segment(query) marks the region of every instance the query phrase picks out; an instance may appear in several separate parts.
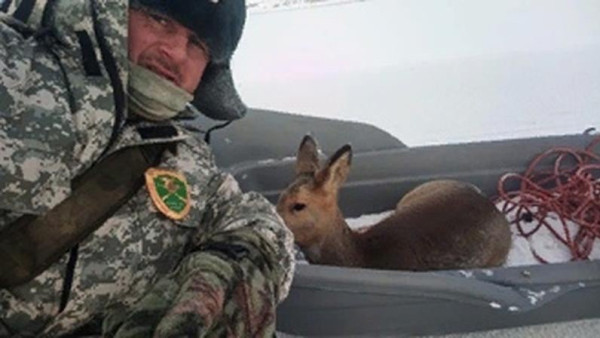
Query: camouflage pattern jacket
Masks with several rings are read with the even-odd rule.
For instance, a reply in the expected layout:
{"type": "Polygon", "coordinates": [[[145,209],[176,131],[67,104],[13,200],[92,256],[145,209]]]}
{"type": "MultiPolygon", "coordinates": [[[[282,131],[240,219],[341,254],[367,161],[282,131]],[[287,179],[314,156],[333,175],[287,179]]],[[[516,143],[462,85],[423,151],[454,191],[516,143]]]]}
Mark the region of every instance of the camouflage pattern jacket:
{"type": "Polygon", "coordinates": [[[156,210],[145,187],[141,189],[94,233],[81,242],[69,300],[64,310],[59,313],[59,304],[68,258],[67,254],[28,284],[0,291],[0,336],[61,336],[91,322],[101,322],[105,336],[222,336],[251,337],[273,335],[275,306],[286,297],[293,273],[293,238],[267,200],[255,193],[242,193],[233,178],[217,169],[208,146],[175,121],[166,123],[131,122],[115,113],[125,99],[118,94],[119,84],[127,84],[126,55],[127,2],[123,0],[49,0],[53,7],[44,11],[45,1],[38,0],[31,10],[18,10],[20,2],[4,0],[0,6],[8,14],[0,13],[0,231],[23,214],[42,214],[70,195],[72,179],[86,170],[101,157],[128,146],[165,141],[177,142],[175,148],[163,152],[159,167],[178,171],[186,177],[191,195],[191,211],[182,221],[172,221],[156,210]],[[28,22],[23,26],[16,18],[28,22]]]}

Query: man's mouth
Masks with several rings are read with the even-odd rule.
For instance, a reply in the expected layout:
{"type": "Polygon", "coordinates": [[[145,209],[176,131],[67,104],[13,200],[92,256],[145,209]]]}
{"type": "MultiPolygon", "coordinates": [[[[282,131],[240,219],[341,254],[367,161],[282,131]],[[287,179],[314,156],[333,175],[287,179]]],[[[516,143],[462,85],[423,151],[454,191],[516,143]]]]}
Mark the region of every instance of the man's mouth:
{"type": "Polygon", "coordinates": [[[160,76],[171,82],[176,85],[178,85],[178,79],[176,75],[163,67],[157,64],[146,64],[145,67],[160,76]]]}

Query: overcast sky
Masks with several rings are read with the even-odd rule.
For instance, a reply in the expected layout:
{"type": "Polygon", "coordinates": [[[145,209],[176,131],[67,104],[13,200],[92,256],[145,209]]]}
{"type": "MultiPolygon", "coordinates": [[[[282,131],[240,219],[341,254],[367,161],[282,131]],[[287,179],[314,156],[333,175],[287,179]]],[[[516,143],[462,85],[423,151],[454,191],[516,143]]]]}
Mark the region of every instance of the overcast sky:
{"type": "Polygon", "coordinates": [[[600,7],[600,1],[516,0],[494,1],[464,0],[371,0],[333,6],[314,6],[307,9],[299,9],[250,12],[242,41],[234,59],[234,73],[243,98],[252,106],[327,117],[361,121],[377,125],[411,145],[582,132],[587,127],[600,126],[600,7]]]}

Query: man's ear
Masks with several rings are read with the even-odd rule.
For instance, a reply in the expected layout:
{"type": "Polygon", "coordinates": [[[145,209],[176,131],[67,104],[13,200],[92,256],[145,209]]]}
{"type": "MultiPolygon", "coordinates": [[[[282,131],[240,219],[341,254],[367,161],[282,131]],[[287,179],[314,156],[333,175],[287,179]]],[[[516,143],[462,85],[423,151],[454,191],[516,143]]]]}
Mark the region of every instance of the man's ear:
{"type": "Polygon", "coordinates": [[[305,174],[313,175],[317,171],[319,167],[318,151],[318,147],[316,142],[310,135],[306,135],[301,142],[297,154],[295,171],[297,176],[305,174]]]}
{"type": "Polygon", "coordinates": [[[338,190],[346,180],[349,173],[352,157],[352,150],[351,146],[347,144],[342,147],[329,159],[326,167],[325,167],[317,173],[316,181],[322,188],[328,192],[333,192],[338,190]]]}

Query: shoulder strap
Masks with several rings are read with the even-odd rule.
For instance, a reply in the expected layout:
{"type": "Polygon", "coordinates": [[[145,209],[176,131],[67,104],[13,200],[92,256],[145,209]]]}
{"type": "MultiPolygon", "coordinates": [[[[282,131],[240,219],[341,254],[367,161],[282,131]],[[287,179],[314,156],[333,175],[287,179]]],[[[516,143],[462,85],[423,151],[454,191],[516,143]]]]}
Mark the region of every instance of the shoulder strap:
{"type": "Polygon", "coordinates": [[[19,5],[13,15],[14,18],[24,23],[27,23],[27,21],[31,15],[36,2],[35,0],[23,0],[19,5]]]}
{"type": "Polygon", "coordinates": [[[126,148],[110,155],[98,163],[73,182],[73,191],[70,196],[45,214],[40,216],[23,216],[5,228],[0,234],[0,288],[12,287],[26,283],[42,272],[99,227],[142,187],[144,181],[143,174],[151,166],[156,165],[167,144],[153,144],[126,148]]]}

